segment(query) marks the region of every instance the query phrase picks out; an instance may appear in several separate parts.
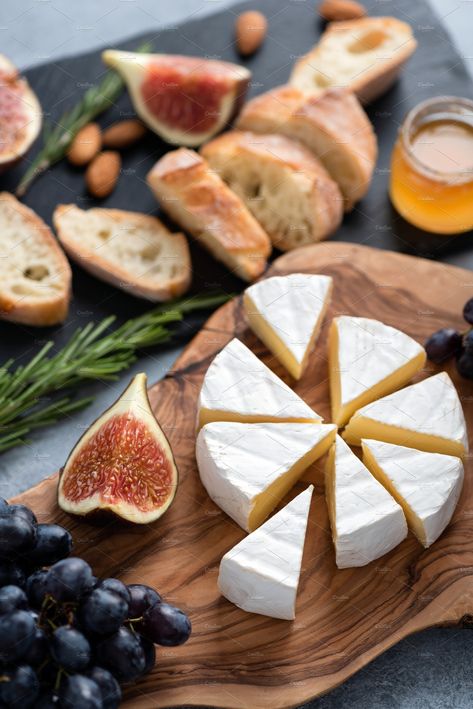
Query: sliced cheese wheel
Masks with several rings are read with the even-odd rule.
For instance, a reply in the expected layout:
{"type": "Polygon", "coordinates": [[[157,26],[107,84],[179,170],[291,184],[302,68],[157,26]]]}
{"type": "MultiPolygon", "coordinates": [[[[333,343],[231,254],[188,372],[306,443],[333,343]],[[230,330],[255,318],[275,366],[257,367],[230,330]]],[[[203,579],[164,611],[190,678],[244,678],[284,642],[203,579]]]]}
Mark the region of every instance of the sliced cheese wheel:
{"type": "Polygon", "coordinates": [[[213,422],[204,426],[198,434],[196,445],[196,457],[201,480],[211,499],[246,531],[252,531],[264,521],[307,468],[327,451],[334,440],[336,429],[335,424],[303,423],[269,423],[249,424],[234,422],[213,422]]]}
{"type": "Polygon", "coordinates": [[[277,276],[265,279],[247,288],[243,299],[245,311],[251,328],[295,379],[299,379],[306,366],[309,354],[316,341],[332,292],[332,278],[324,275],[292,274],[287,276],[277,276]]]}
{"type": "Polygon", "coordinates": [[[451,519],[461,493],[464,474],[462,461],[458,457],[421,451],[380,441],[362,439],[363,461],[375,477],[393,496],[402,507],[409,526],[424,547],[428,547],[440,536],[451,519]]]}
{"type": "Polygon", "coordinates": [[[344,425],[356,410],[374,400],[402,387],[423,367],[426,357],[424,348],[403,332],[372,319],[347,316],[340,316],[332,321],[329,337],[329,357],[332,418],[340,426],[344,425]]]}
{"type": "Polygon", "coordinates": [[[330,451],[326,468],[326,494],[337,566],[343,568],[363,566],[390,551],[407,536],[407,524],[401,507],[350,449],[339,435],[330,451]]]}
{"type": "Polygon", "coordinates": [[[208,369],[199,395],[198,406],[198,428],[211,421],[238,421],[243,422],[276,421],[320,422],[322,418],[313,410],[242,343],[237,339],[232,339],[214,359],[208,369]]]}
{"type": "Polygon", "coordinates": [[[281,510],[229,551],[222,559],[219,572],[218,585],[223,596],[245,611],[288,620],[294,619],[296,600],[313,486],[310,486],[281,510]]]}
{"type": "Polygon", "coordinates": [[[468,441],[465,421],[461,404],[456,389],[447,373],[441,372],[383,398],[360,409],[351,419],[343,434],[344,439],[351,445],[359,445],[362,438],[375,439],[430,452],[442,453],[462,457],[468,452],[468,441]]]}

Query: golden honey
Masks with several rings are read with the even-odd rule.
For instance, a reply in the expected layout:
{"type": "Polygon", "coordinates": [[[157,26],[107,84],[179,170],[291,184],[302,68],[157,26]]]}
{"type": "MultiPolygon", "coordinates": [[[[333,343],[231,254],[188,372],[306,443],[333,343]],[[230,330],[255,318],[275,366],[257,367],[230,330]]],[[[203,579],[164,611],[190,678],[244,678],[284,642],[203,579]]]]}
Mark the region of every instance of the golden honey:
{"type": "Polygon", "coordinates": [[[404,122],[393,150],[391,165],[390,196],[395,209],[410,223],[427,231],[442,234],[452,234],[467,231],[473,228],[473,100],[453,97],[439,97],[422,103],[410,112],[404,122]]]}

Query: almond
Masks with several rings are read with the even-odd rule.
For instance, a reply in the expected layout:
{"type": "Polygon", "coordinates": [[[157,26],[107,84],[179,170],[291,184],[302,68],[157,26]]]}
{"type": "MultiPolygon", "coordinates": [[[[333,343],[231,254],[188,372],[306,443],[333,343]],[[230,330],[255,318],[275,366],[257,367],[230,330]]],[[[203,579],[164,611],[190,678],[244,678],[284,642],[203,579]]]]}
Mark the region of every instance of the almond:
{"type": "Polygon", "coordinates": [[[239,53],[244,56],[251,55],[260,47],[264,40],[267,32],[267,19],[260,11],[248,11],[240,14],[237,18],[235,25],[236,43],[239,53]]]}
{"type": "Polygon", "coordinates": [[[105,151],[98,154],[89,165],[86,171],[85,179],[88,190],[91,195],[97,198],[103,198],[109,195],[115,187],[120,173],[121,165],[121,159],[119,153],[115,151],[105,151]]]}
{"type": "Polygon", "coordinates": [[[104,147],[115,149],[122,149],[130,146],[142,138],[145,134],[147,130],[143,123],[137,119],[130,119],[117,122],[108,127],[103,133],[102,138],[102,143],[104,147]]]}
{"type": "Polygon", "coordinates": [[[97,123],[89,123],[82,128],[75,136],[67,152],[67,157],[70,163],[76,166],[84,166],[90,162],[100,150],[102,141],[100,128],[97,123]]]}
{"type": "Polygon", "coordinates": [[[320,16],[327,21],[347,21],[357,19],[366,16],[367,12],[365,7],[360,3],[355,0],[323,0],[318,9],[320,16]]]}

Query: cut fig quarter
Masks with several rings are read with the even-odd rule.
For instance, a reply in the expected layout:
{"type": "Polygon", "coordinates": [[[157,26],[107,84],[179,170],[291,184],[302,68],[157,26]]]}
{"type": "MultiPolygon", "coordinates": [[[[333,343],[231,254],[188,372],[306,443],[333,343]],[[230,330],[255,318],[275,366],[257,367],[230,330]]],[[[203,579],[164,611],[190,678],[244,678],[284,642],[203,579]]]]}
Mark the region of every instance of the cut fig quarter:
{"type": "Polygon", "coordinates": [[[108,511],[125,520],[139,524],[144,524],[157,520],[170,506],[175,496],[178,482],[178,473],[169,443],[154,415],[148,399],[145,373],[136,375],[116,402],[95,421],[80,439],[72,451],[61,473],[58,489],[58,504],[62,510],[79,516],[101,511],[108,511]]]}
{"type": "Polygon", "coordinates": [[[133,53],[109,49],[103,52],[102,57],[106,64],[118,71],[126,83],[136,112],[151,130],[169,143],[184,146],[198,146],[224,128],[236,114],[244,100],[251,74],[245,67],[224,61],[177,55],[133,53]]]}
{"type": "Polygon", "coordinates": [[[3,172],[18,162],[25,154],[38,136],[42,122],[42,113],[40,104],[35,94],[29,86],[26,80],[20,77],[17,69],[5,56],[0,54],[0,172],[3,172]]]}

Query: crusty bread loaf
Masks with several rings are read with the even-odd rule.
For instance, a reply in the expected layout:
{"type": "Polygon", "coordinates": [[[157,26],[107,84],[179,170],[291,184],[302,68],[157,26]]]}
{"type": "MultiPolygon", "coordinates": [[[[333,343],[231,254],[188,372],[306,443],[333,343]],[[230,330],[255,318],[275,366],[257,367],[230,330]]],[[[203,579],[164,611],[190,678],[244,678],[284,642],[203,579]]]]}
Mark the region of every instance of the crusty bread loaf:
{"type": "Polygon", "coordinates": [[[416,49],[417,43],[413,35],[410,25],[393,17],[366,17],[361,19],[331,23],[324,32],[318,44],[307,54],[298,60],[292,71],[289,84],[311,95],[330,87],[343,87],[352,90],[365,103],[372,101],[385,92],[395,81],[403,65],[416,49]]]}
{"type": "Polygon", "coordinates": [[[259,134],[232,130],[214,139],[201,149],[202,154],[211,166],[235,193],[239,195],[270,237],[274,246],[282,250],[288,250],[326,239],[339,225],[343,215],[343,199],[338,187],[312,153],[300,143],[284,136],[273,134],[259,134]]]}
{"type": "Polygon", "coordinates": [[[194,236],[200,242],[217,258],[244,280],[251,281],[258,277],[264,270],[272,247],[269,238],[238,196],[223,182],[202,157],[192,150],[182,148],[167,153],[157,162],[148,175],[147,179],[162,208],[184,229],[194,236]]]}
{"type": "Polygon", "coordinates": [[[300,141],[319,158],[332,178],[339,186],[344,198],[347,211],[364,196],[369,187],[377,157],[377,142],[371,123],[355,96],[349,91],[341,89],[332,89],[310,98],[294,87],[284,85],[254,98],[246,104],[237,121],[236,128],[261,133],[278,133],[300,141]]]}
{"type": "Polygon", "coordinates": [[[187,238],[182,233],[171,233],[158,218],[139,213],[113,209],[102,209],[98,208],[83,210],[74,205],[59,205],[54,212],[53,221],[59,239],[69,256],[86,270],[101,279],[136,296],[157,302],[166,301],[184,293],[188,289],[191,279],[191,266],[187,238]]]}
{"type": "Polygon", "coordinates": [[[0,318],[19,323],[36,326],[48,326],[62,322],[66,318],[69,306],[71,285],[71,270],[67,260],[48,226],[30,209],[21,203],[11,193],[1,192],[0,200],[0,318]]]}

